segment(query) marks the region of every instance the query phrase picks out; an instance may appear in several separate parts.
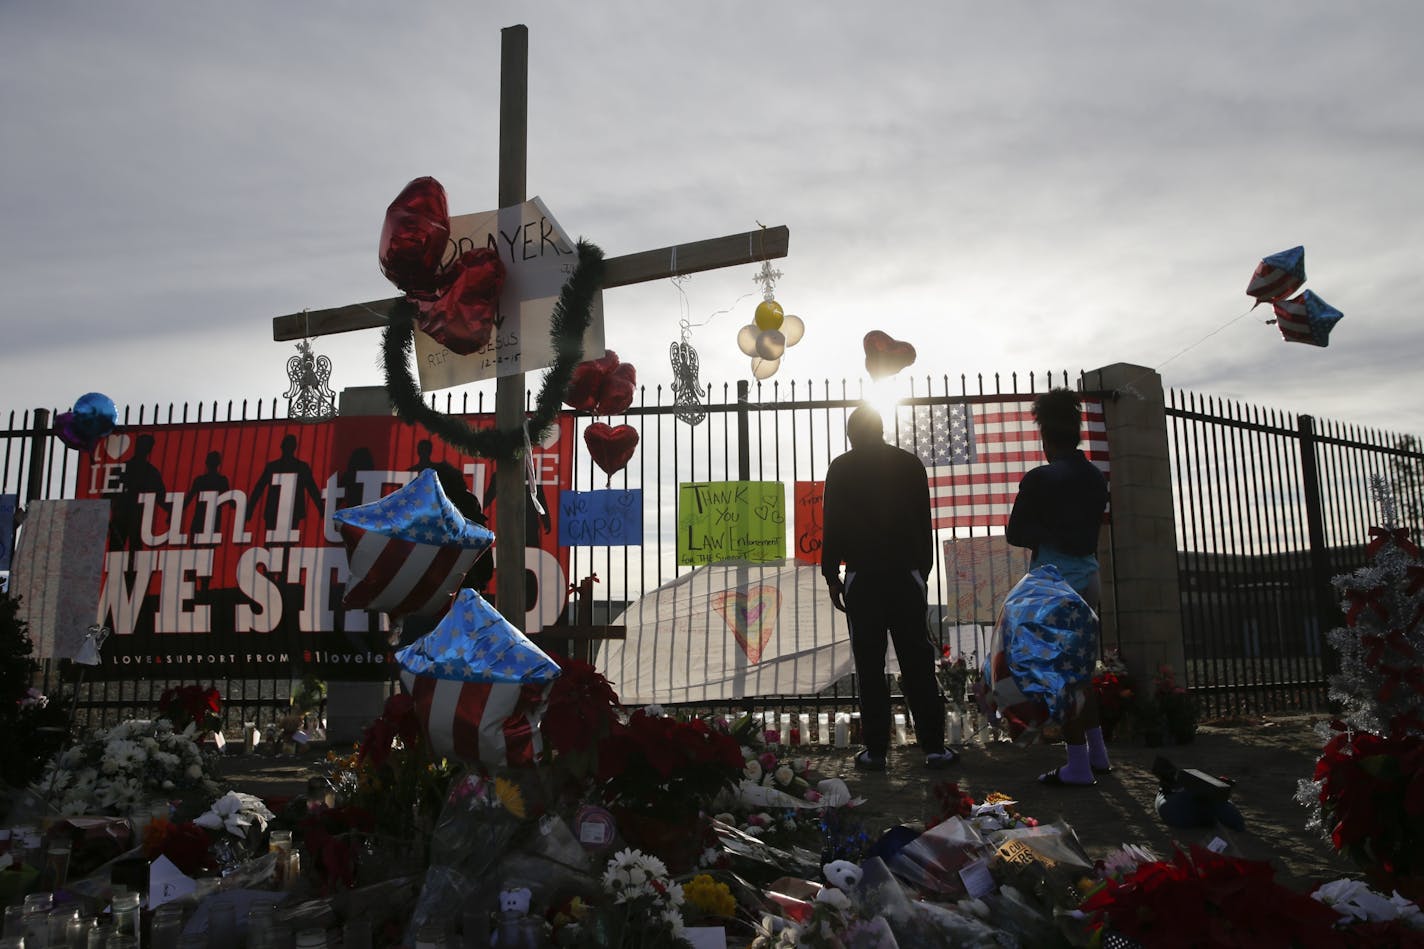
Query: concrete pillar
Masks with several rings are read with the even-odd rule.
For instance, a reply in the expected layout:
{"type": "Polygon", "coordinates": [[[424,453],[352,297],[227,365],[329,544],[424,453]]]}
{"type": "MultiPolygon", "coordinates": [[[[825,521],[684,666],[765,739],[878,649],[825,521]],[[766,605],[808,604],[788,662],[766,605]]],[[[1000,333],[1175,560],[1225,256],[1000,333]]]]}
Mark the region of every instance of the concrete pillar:
{"type": "MultiPolygon", "coordinates": [[[[327,685],[327,738],[331,744],[347,745],[360,739],[367,724],[380,715],[386,700],[397,686],[388,681],[350,680],[328,680],[327,685]]],[[[393,407],[386,389],[380,386],[349,387],[341,391],[339,398],[339,415],[344,417],[365,416],[390,416],[393,407]]]]}
{"type": "Polygon", "coordinates": [[[1138,681],[1150,681],[1161,664],[1170,665],[1182,679],[1184,661],[1172,479],[1163,388],[1160,375],[1150,368],[1118,363],[1084,374],[1085,389],[1112,393],[1104,402],[1110,462],[1110,527],[1103,532],[1099,553],[1103,581],[1104,644],[1117,645],[1138,681]]]}

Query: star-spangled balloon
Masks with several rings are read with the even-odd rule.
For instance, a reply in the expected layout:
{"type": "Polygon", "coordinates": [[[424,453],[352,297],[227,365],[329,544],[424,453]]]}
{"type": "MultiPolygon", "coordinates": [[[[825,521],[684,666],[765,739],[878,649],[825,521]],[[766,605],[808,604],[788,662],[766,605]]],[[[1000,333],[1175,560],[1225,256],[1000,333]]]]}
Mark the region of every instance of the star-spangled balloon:
{"type": "Polygon", "coordinates": [[[333,520],[340,524],[415,543],[449,545],[486,550],[493,544],[494,536],[491,531],[465,518],[447,497],[440,485],[435,469],[427,468],[401,489],[374,502],[337,511],[333,515],[333,520]]]}
{"type": "Polygon", "coordinates": [[[343,604],[346,608],[380,610],[393,616],[414,615],[441,616],[475,561],[492,547],[494,533],[464,517],[444,493],[435,469],[424,469],[413,481],[378,501],[338,511],[333,515],[347,550],[350,573],[343,604]]]}
{"type": "Polygon", "coordinates": [[[1042,565],[1033,569],[1016,584],[1006,599],[999,623],[1008,670],[1024,696],[1045,702],[1053,718],[1062,721],[1069,715],[1076,702],[1077,692],[1091,679],[1097,639],[1098,619],[1091,607],[1079,596],[1052,565],[1042,565]]]}
{"type": "Polygon", "coordinates": [[[1312,291],[1308,290],[1291,300],[1279,300],[1272,304],[1278,328],[1286,341],[1303,343],[1323,347],[1328,347],[1330,333],[1336,323],[1343,318],[1343,313],[1328,304],[1312,291]]]}
{"type": "Polygon", "coordinates": [[[558,677],[560,670],[557,664],[476,592],[467,588],[460,591],[449,611],[432,632],[397,652],[396,658],[403,669],[415,675],[467,682],[546,683],[558,677]]]}
{"type": "Polygon", "coordinates": [[[1257,304],[1278,300],[1288,296],[1302,286],[1306,279],[1304,264],[1304,246],[1298,246],[1263,258],[1257,267],[1248,285],[1246,293],[1256,299],[1257,304]]]}

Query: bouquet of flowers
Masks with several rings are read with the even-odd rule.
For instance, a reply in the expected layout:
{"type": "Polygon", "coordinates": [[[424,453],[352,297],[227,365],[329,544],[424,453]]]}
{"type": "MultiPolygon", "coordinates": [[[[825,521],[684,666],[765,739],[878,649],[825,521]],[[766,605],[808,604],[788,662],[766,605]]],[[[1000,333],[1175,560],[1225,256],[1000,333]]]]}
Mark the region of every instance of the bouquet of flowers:
{"type": "Polygon", "coordinates": [[[53,758],[38,785],[63,815],[100,814],[127,815],[156,801],[171,801],[182,798],[202,800],[202,806],[217,797],[218,787],[209,774],[209,760],[195,741],[196,727],[193,723],[180,733],[168,720],[128,720],[106,730],[100,730],[53,758]]]}
{"type": "Polygon", "coordinates": [[[1198,706],[1196,698],[1176,682],[1171,665],[1161,665],[1154,681],[1154,690],[1157,704],[1165,730],[1177,744],[1185,744],[1193,739],[1197,731],[1198,706]]]}
{"type": "Polygon", "coordinates": [[[971,684],[978,676],[978,664],[973,657],[962,654],[956,657],[949,645],[945,643],[941,650],[941,655],[937,662],[937,678],[948,702],[961,710],[966,704],[971,684]]]}
{"type": "Polygon", "coordinates": [[[1296,798],[1310,809],[1310,823],[1386,888],[1399,888],[1414,899],[1424,896],[1424,563],[1406,528],[1396,526],[1394,501],[1386,481],[1376,476],[1371,485],[1385,526],[1370,529],[1369,564],[1334,581],[1341,594],[1346,626],[1331,630],[1327,637],[1340,656],[1340,672],[1331,678],[1330,698],[1343,710],[1340,718],[1321,730],[1326,742],[1311,779],[1302,781],[1296,798]]]}
{"type": "Polygon", "coordinates": [[[1134,703],[1134,693],[1132,681],[1128,668],[1117,649],[1110,649],[1097,661],[1091,685],[1098,698],[1100,719],[1104,736],[1110,739],[1134,703]]]}
{"type": "Polygon", "coordinates": [[[199,735],[219,731],[222,726],[221,714],[222,698],[215,686],[189,685],[166,688],[161,695],[158,704],[158,717],[170,721],[176,730],[181,731],[194,724],[199,735]]]}
{"type": "Polygon", "coordinates": [[[593,904],[581,904],[573,915],[574,920],[555,933],[556,943],[561,946],[598,947],[614,946],[647,949],[688,946],[682,909],[685,900],[682,886],[672,881],[664,864],[658,857],[626,848],[609,859],[601,879],[602,899],[593,904]]]}

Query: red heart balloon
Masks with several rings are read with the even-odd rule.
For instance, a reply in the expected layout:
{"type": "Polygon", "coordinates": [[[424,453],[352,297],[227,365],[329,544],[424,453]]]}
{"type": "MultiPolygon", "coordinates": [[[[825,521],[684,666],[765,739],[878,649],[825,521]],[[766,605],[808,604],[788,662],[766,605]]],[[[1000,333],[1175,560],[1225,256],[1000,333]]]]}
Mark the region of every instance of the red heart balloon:
{"type": "Polygon", "coordinates": [[[455,275],[453,281],[433,302],[422,303],[418,322],[423,331],[455,353],[467,355],[486,347],[491,336],[505,277],[505,268],[496,251],[486,247],[466,252],[448,270],[455,275]]]}
{"type": "Polygon", "coordinates": [[[624,412],[631,406],[636,388],[636,369],[631,363],[620,363],[604,377],[599,389],[598,400],[598,414],[609,415],[624,412]]]}
{"type": "Polygon", "coordinates": [[[450,281],[439,269],[450,237],[450,226],[446,194],[439,182],[430,176],[412,180],[388,207],[380,238],[378,257],[382,272],[396,286],[412,296],[429,298],[450,281]]]}
{"type": "Polygon", "coordinates": [[[628,463],[639,442],[639,433],[630,425],[625,424],[614,427],[601,422],[597,422],[590,425],[584,432],[584,440],[595,463],[608,474],[610,483],[613,475],[624,469],[628,463]]]}
{"type": "Polygon", "coordinates": [[[564,396],[565,403],[576,410],[595,413],[598,405],[598,395],[604,379],[604,373],[597,360],[581,362],[574,367],[569,385],[564,396]]]}
{"type": "Polygon", "coordinates": [[[866,368],[872,379],[879,379],[891,376],[914,363],[916,356],[916,352],[913,346],[906,342],[896,340],[878,329],[865,334],[863,343],[866,359],[866,368]]]}

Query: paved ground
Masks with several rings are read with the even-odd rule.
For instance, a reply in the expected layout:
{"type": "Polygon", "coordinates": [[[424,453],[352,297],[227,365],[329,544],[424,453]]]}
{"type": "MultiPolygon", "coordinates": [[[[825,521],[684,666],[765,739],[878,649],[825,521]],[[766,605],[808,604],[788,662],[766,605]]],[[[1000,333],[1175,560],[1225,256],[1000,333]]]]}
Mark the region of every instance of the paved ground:
{"type": "MultiPolygon", "coordinates": [[[[854,792],[866,798],[866,823],[887,825],[922,819],[938,813],[933,784],[952,779],[977,799],[998,790],[1016,797],[1019,811],[1043,821],[1064,820],[1073,827],[1089,856],[1099,858],[1123,843],[1143,844],[1168,857],[1175,841],[1205,843],[1220,835],[1242,856],[1272,860],[1283,883],[1302,888],[1353,873],[1353,865],[1337,855],[1320,836],[1304,831],[1305,811],[1293,799],[1298,780],[1311,774],[1321,744],[1313,732],[1313,718],[1292,718],[1227,726],[1203,726],[1193,744],[1152,749],[1130,741],[1113,745],[1114,773],[1100,778],[1096,787],[1055,789],[1037,785],[1036,775],[1063,762],[1062,746],[1001,744],[966,747],[961,763],[946,771],[927,772],[915,747],[892,749],[887,773],[861,773],[852,769],[853,750],[807,749],[815,768],[825,776],[844,776],[854,792]],[[1224,829],[1188,831],[1170,829],[1156,816],[1153,802],[1158,783],[1149,770],[1158,754],[1178,765],[1236,779],[1232,798],[1245,817],[1246,832],[1237,834],[1224,829]]],[[[325,746],[314,745],[298,756],[234,755],[223,759],[221,774],[238,789],[265,796],[301,794],[310,775],[320,773],[325,746]]]]}

